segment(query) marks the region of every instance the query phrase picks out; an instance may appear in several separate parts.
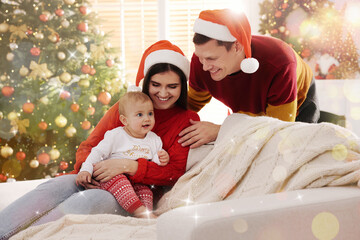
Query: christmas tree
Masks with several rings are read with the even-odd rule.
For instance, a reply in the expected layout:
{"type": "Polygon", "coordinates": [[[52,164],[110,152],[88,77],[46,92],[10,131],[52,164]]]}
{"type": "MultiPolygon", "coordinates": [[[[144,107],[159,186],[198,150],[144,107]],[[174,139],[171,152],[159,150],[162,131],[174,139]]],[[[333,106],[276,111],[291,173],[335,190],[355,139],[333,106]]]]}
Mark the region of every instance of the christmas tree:
{"type": "Polygon", "coordinates": [[[347,23],[344,18],[344,10],[340,11],[335,8],[333,2],[328,0],[265,0],[260,5],[260,12],[261,20],[259,32],[279,38],[290,44],[306,61],[310,61],[314,57],[316,62],[315,74],[318,79],[325,78],[329,79],[336,78],[340,79],[355,78],[360,72],[360,67],[358,62],[359,56],[358,52],[351,35],[347,29],[347,23]]]}
{"type": "Polygon", "coordinates": [[[51,177],[71,171],[74,163],[76,150],[80,143],[87,138],[91,131],[110,106],[115,103],[126,90],[126,84],[120,79],[121,69],[115,51],[108,42],[109,35],[105,34],[94,24],[99,22],[95,13],[91,13],[89,2],[82,0],[15,0],[11,1],[3,0],[0,6],[0,143],[1,152],[0,157],[0,181],[11,179],[21,180],[51,177]]]}

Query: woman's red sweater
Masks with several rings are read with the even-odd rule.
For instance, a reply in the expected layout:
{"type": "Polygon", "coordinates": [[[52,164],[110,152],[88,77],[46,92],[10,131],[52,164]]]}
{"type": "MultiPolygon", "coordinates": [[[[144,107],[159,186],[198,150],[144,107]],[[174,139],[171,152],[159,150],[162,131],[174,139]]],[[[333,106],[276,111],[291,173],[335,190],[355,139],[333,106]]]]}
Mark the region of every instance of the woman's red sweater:
{"type": "MultiPolygon", "coordinates": [[[[134,176],[130,176],[131,180],[136,183],[151,184],[162,186],[170,186],[174,185],[178,178],[185,173],[189,147],[182,147],[178,142],[179,138],[178,134],[185,128],[191,125],[189,120],[191,119],[196,121],[200,120],[198,114],[189,110],[185,110],[179,107],[174,107],[174,108],[163,110],[155,109],[155,125],[152,131],[162,138],[163,144],[163,149],[167,151],[170,157],[169,163],[165,166],[159,166],[155,163],[144,159],[138,159],[138,169],[134,176]]],[[[80,144],[76,154],[76,161],[73,173],[77,173],[81,167],[82,164],[90,153],[92,148],[96,146],[104,137],[105,132],[122,125],[119,119],[118,104],[117,102],[106,113],[99,122],[88,138],[80,144]]]]}

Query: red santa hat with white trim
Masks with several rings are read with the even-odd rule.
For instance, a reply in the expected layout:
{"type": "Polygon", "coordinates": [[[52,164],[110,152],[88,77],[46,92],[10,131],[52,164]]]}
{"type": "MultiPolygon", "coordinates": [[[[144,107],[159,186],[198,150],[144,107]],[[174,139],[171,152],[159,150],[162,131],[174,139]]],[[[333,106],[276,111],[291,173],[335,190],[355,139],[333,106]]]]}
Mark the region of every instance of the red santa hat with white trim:
{"type": "Polygon", "coordinates": [[[246,57],[241,63],[241,70],[246,73],[252,73],[256,72],[259,66],[259,62],[254,58],[252,58],[251,51],[251,28],[248,19],[244,13],[236,13],[228,9],[220,9],[216,10],[207,10],[200,12],[199,17],[195,21],[193,30],[194,32],[208,37],[217,40],[228,42],[233,42],[238,41],[244,47],[245,57],[246,57]]]}
{"type": "Polygon", "coordinates": [[[140,81],[143,79],[149,69],[154,65],[158,63],[169,63],[176,66],[183,71],[187,79],[189,75],[190,69],[190,65],[189,61],[185,56],[185,55],[180,48],[170,42],[166,40],[162,40],[155,43],[145,50],[141,59],[136,79],[136,86],[139,86],[140,81]]]}

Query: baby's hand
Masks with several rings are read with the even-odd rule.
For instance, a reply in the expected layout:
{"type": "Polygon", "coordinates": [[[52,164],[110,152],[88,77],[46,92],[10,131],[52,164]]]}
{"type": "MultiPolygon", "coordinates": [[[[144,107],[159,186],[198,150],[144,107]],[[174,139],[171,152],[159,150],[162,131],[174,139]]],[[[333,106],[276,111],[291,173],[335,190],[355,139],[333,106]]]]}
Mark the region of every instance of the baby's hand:
{"type": "Polygon", "coordinates": [[[159,165],[162,166],[166,166],[168,164],[169,160],[170,160],[169,155],[165,150],[160,150],[158,153],[158,155],[160,163],[159,165]]]}
{"type": "Polygon", "coordinates": [[[91,177],[92,177],[90,173],[86,171],[81,171],[83,172],[79,172],[76,179],[76,184],[79,185],[86,187],[85,184],[86,183],[91,183],[91,177]]]}

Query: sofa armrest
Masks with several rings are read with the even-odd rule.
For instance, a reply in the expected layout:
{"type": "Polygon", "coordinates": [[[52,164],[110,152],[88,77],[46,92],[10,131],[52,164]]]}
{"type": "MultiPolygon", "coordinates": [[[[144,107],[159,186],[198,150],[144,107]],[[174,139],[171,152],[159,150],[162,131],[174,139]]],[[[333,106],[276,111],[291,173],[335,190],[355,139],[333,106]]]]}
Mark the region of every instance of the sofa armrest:
{"type": "Polygon", "coordinates": [[[158,218],[157,225],[157,232],[158,240],[172,239],[177,240],[196,240],[205,239],[209,240],[222,239],[290,239],[296,240],[311,239],[358,239],[360,235],[360,189],[356,187],[326,187],[328,188],[308,189],[236,199],[207,204],[201,204],[178,208],[165,213],[158,218]]]}
{"type": "Polygon", "coordinates": [[[3,209],[15,200],[33,189],[40,184],[48,180],[49,179],[40,179],[38,180],[32,180],[22,181],[10,182],[0,183],[0,196],[1,194],[0,203],[0,211],[3,209]]]}

